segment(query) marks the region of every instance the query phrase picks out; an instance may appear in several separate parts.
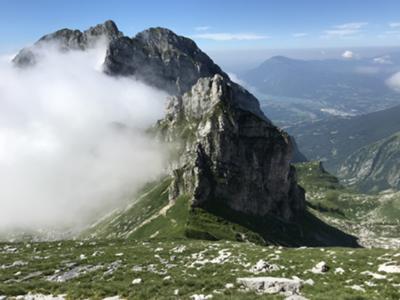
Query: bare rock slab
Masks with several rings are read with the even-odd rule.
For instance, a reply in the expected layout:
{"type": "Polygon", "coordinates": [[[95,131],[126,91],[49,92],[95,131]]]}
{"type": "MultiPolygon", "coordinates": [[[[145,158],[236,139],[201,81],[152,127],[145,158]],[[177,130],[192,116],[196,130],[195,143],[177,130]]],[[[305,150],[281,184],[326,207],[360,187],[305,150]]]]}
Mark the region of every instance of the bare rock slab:
{"type": "Polygon", "coordinates": [[[272,294],[281,293],[287,295],[294,295],[299,294],[302,286],[302,282],[298,280],[276,277],[249,277],[245,278],[238,278],[237,283],[242,285],[246,288],[250,290],[255,291],[258,293],[263,293],[272,294]]]}

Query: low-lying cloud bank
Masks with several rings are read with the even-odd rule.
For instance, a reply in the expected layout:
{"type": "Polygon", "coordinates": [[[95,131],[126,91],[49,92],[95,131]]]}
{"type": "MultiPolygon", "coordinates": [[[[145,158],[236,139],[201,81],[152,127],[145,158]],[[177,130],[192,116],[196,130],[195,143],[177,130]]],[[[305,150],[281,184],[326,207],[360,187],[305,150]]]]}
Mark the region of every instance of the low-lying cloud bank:
{"type": "Polygon", "coordinates": [[[119,205],[145,183],[159,176],[163,171],[166,154],[161,145],[144,134],[144,129],[163,116],[165,94],[131,78],[114,78],[101,73],[101,66],[105,53],[104,46],[84,52],[76,51],[62,53],[50,46],[41,50],[41,61],[32,68],[20,69],[13,67],[9,56],[2,56],[0,62],[0,231],[19,228],[36,230],[41,228],[54,229],[73,226],[80,227],[98,218],[106,211],[119,205]]]}

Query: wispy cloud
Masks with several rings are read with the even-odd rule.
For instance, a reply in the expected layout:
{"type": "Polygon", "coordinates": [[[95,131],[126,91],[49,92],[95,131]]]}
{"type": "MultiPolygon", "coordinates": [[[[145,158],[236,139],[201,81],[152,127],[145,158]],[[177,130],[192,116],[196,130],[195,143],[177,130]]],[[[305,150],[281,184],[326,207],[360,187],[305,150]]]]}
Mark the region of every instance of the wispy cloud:
{"type": "Polygon", "coordinates": [[[212,28],[210,27],[212,26],[198,26],[193,29],[196,31],[206,31],[212,28]]]}
{"type": "Polygon", "coordinates": [[[385,55],[383,56],[374,58],[373,61],[374,63],[381,64],[393,64],[393,61],[392,63],[390,55],[385,55]]]}
{"type": "Polygon", "coordinates": [[[202,33],[204,34],[199,34],[193,35],[194,38],[203,39],[205,39],[217,41],[222,41],[241,40],[261,40],[270,38],[270,37],[266,35],[262,35],[251,33],[202,33]]]}
{"type": "Polygon", "coordinates": [[[336,28],[344,30],[357,30],[369,24],[366,22],[354,22],[352,23],[347,23],[340,25],[339,25],[333,27],[336,28]]]}
{"type": "Polygon", "coordinates": [[[334,26],[330,29],[329,30],[325,30],[323,36],[321,37],[328,38],[346,38],[353,37],[358,34],[361,33],[363,28],[369,24],[366,22],[354,22],[352,23],[347,23],[339,25],[334,26]]]}
{"type": "Polygon", "coordinates": [[[400,22],[391,22],[390,24],[389,22],[389,27],[394,28],[400,28],[400,22]]]}
{"type": "Polygon", "coordinates": [[[378,35],[378,38],[385,39],[392,38],[390,39],[397,38],[395,39],[400,38],[400,26],[398,29],[394,30],[392,30],[386,31],[378,35]]]}
{"type": "Polygon", "coordinates": [[[354,53],[352,51],[348,50],[347,50],[343,52],[342,57],[346,59],[350,59],[354,58],[354,53]]]}
{"type": "Polygon", "coordinates": [[[303,37],[308,36],[308,33],[302,32],[298,32],[300,33],[293,33],[292,36],[296,38],[300,38],[303,37]]]}
{"type": "Polygon", "coordinates": [[[393,31],[388,31],[384,32],[384,34],[392,36],[395,35],[400,35],[400,30],[391,30],[393,31]]]}

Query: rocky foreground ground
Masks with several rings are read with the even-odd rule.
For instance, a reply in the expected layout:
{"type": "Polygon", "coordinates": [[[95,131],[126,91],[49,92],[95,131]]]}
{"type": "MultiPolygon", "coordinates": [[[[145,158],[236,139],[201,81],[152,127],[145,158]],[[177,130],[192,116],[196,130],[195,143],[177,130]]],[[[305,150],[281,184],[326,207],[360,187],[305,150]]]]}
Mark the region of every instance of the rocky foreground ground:
{"type": "Polygon", "coordinates": [[[143,242],[115,240],[116,241],[69,241],[45,243],[0,243],[0,299],[177,299],[312,299],[400,299],[400,250],[335,248],[290,248],[257,246],[249,243],[193,241],[184,240],[143,242]]]}

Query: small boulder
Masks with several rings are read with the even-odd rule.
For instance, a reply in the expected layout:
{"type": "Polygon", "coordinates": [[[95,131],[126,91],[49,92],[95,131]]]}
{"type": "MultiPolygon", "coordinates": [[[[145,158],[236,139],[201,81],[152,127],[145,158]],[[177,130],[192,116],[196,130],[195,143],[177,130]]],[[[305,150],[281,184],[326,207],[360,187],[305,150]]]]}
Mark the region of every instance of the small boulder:
{"type": "Polygon", "coordinates": [[[261,273],[275,271],[280,269],[278,265],[274,264],[270,264],[267,262],[261,259],[250,269],[250,272],[255,273],[261,273]]]}
{"type": "Polygon", "coordinates": [[[396,265],[390,265],[387,263],[379,265],[378,270],[379,272],[392,273],[400,273],[400,266],[396,265]]]}
{"type": "Polygon", "coordinates": [[[230,289],[234,288],[234,284],[230,283],[227,283],[225,286],[226,289],[230,289]]]}
{"type": "Polygon", "coordinates": [[[195,300],[204,300],[211,299],[214,297],[210,294],[208,295],[198,294],[200,295],[195,294],[191,296],[190,299],[195,300]]]}
{"type": "Polygon", "coordinates": [[[318,274],[326,273],[329,269],[329,266],[323,261],[322,261],[318,263],[311,269],[312,274],[313,273],[318,274]]]}
{"type": "Polygon", "coordinates": [[[343,274],[345,272],[343,268],[339,267],[335,269],[334,273],[337,274],[343,274]]]}
{"type": "Polygon", "coordinates": [[[300,295],[292,295],[290,296],[285,298],[285,300],[308,300],[308,299],[300,295]]]}

